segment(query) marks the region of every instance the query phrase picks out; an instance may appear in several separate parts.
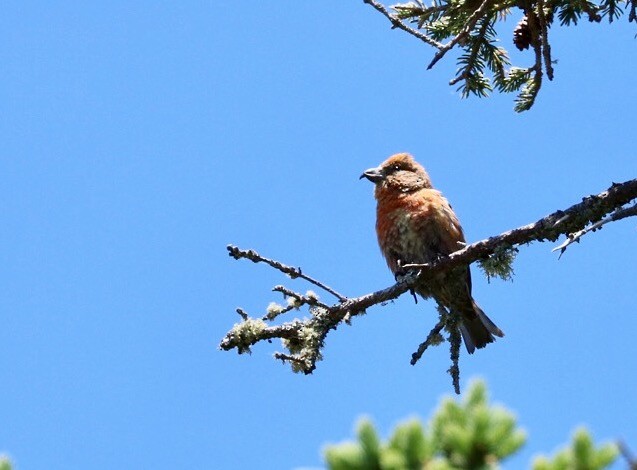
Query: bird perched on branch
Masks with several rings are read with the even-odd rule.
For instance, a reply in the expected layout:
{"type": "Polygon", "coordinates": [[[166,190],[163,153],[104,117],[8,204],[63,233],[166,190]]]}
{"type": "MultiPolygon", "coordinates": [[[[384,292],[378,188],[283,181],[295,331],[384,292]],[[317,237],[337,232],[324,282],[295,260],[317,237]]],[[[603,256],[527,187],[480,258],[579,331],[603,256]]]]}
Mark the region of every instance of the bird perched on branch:
{"type": "MultiPolygon", "coordinates": [[[[395,276],[406,274],[404,265],[431,263],[462,248],[465,244],[464,234],[460,224],[448,201],[433,187],[426,171],[410,154],[400,153],[390,157],[378,167],[366,170],[361,176],[375,183],[375,197],[377,201],[377,212],[376,229],[379,245],[389,267],[395,276]]],[[[478,348],[482,348],[495,340],[494,336],[503,337],[503,333],[486,315],[472,298],[469,266],[461,266],[435,275],[416,285],[415,291],[424,298],[433,297],[437,303],[459,318],[459,328],[467,350],[471,354],[478,348]]]]}

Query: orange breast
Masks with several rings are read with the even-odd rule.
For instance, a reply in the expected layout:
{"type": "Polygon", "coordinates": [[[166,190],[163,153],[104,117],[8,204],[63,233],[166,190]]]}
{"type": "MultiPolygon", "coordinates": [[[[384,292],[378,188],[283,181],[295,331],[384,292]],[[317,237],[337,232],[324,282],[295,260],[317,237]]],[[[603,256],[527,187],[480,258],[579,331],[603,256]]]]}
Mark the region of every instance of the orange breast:
{"type": "Polygon", "coordinates": [[[377,205],[377,220],[376,227],[379,245],[391,270],[396,273],[400,265],[412,263],[429,263],[442,254],[448,254],[461,248],[464,237],[459,223],[448,202],[438,191],[431,189],[423,189],[412,193],[402,193],[394,191],[380,190],[376,191],[377,205]]]}

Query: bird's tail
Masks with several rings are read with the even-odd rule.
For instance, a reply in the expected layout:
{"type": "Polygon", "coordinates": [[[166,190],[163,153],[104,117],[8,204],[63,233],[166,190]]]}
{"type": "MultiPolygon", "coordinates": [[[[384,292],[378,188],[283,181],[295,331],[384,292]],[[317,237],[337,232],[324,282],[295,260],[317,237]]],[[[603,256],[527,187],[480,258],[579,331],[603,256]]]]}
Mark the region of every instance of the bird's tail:
{"type": "Polygon", "coordinates": [[[476,303],[472,299],[472,309],[467,311],[462,311],[462,321],[460,324],[460,330],[466,347],[469,354],[472,354],[476,348],[480,349],[486,346],[487,344],[495,341],[494,335],[502,338],[505,334],[495,325],[476,303]]]}

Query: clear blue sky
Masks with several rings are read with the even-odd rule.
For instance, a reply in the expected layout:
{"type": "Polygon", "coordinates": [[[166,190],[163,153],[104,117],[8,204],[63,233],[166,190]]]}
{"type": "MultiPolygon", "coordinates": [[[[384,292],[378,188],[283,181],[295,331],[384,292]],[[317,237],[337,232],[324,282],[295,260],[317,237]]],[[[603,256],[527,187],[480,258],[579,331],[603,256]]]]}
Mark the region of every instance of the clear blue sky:
{"type": "MultiPolygon", "coordinates": [[[[399,420],[415,415],[427,418],[442,396],[452,393],[445,347],[429,352],[415,368],[408,359],[436,319],[433,304],[406,299],[378,308],[328,336],[324,359],[313,376],[295,375],[271,357],[278,344],[256,346],[251,357],[218,351],[219,340],[237,319],[237,305],[258,316],[276,296],[269,289],[279,283],[301,290],[308,288],[267,268],[229,259],[224,246],[231,242],[295,265],[353,297],[393,283],[375,242],[372,187],[357,176],[396,151],[411,151],[429,170],[434,182],[451,200],[471,242],[525,224],[637,174],[635,154],[635,30],[624,18],[616,24],[552,30],[556,82],[546,83],[534,110],[515,116],[511,96],[463,100],[446,84],[456,68],[452,54],[432,71],[424,70],[434,51],[405,34],[390,30],[385,19],[361,2],[109,2],[4,2],[0,19],[0,316],[0,451],[9,453],[19,469],[189,468],[290,469],[322,466],[321,446],[350,437],[357,417],[371,414],[385,436],[399,420]]],[[[525,468],[532,455],[566,444],[575,426],[586,423],[599,441],[622,437],[637,451],[636,222],[626,219],[585,238],[558,261],[550,243],[523,247],[517,260],[515,282],[488,281],[474,268],[474,295],[507,336],[461,362],[463,390],[471,377],[485,377],[494,399],[515,411],[530,437],[525,448],[506,468],[525,468]]],[[[518,16],[504,27],[506,46],[518,16]]],[[[523,66],[533,59],[519,54],[523,66]]]]}

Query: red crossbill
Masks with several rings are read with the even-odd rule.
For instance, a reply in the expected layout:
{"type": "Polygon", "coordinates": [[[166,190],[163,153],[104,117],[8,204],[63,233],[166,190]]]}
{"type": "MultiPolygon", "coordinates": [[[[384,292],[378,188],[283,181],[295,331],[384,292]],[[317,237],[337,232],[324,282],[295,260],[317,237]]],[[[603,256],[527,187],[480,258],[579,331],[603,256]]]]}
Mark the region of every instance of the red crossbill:
{"type": "MultiPolygon", "coordinates": [[[[407,153],[400,153],[390,157],[378,167],[367,170],[361,176],[375,183],[375,198],[377,202],[377,212],[376,229],[379,245],[390,269],[396,277],[405,273],[401,266],[434,262],[442,256],[455,252],[465,246],[465,238],[460,224],[447,199],[438,191],[433,189],[430,178],[424,168],[407,153]]],[[[454,315],[460,315],[460,331],[468,352],[472,354],[476,348],[482,348],[494,341],[494,336],[503,337],[503,333],[487,316],[472,298],[470,270],[467,265],[438,274],[415,286],[414,290],[424,298],[433,297],[437,303],[445,307],[454,315]]]]}

